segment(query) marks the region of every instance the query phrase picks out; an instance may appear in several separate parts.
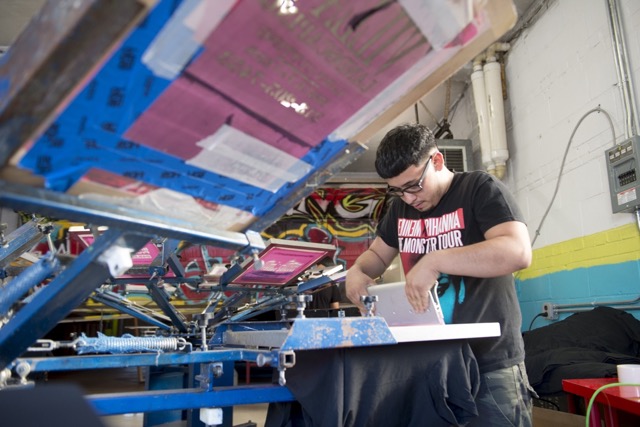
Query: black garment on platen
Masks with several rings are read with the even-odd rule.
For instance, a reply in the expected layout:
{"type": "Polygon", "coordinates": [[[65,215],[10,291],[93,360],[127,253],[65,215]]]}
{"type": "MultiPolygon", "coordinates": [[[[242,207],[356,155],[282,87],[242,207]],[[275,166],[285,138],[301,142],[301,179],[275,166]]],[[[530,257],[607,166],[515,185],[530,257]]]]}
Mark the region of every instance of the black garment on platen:
{"type": "Polygon", "coordinates": [[[265,427],[278,427],[303,425],[309,427],[355,427],[364,426],[407,427],[427,425],[431,427],[462,425],[477,415],[474,399],[479,387],[480,379],[477,363],[467,342],[463,340],[407,343],[383,346],[297,351],[295,367],[286,370],[287,386],[301,405],[304,425],[289,419],[291,403],[270,404],[265,427]]]}

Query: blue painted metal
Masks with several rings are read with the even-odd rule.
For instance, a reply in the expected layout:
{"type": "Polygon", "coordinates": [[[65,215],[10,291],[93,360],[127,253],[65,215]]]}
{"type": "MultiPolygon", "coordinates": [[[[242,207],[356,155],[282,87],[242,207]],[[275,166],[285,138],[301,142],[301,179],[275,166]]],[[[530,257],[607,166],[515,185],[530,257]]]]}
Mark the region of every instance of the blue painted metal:
{"type": "Polygon", "coordinates": [[[217,230],[177,218],[159,215],[145,211],[77,197],[40,188],[36,188],[26,185],[11,183],[0,180],[0,205],[30,212],[37,212],[42,215],[60,218],[91,224],[99,224],[115,228],[148,235],[147,241],[152,236],[162,236],[195,243],[210,244],[223,248],[238,249],[253,246],[245,234],[223,230],[217,230]]]}
{"type": "Polygon", "coordinates": [[[234,315],[230,316],[229,321],[234,322],[242,321],[274,309],[275,308],[288,303],[285,295],[277,295],[264,300],[264,301],[249,309],[246,309],[234,315]]]}
{"type": "Polygon", "coordinates": [[[0,331],[0,369],[4,368],[13,360],[24,352],[30,345],[43,336],[74,309],[80,305],[94,290],[110,276],[109,267],[102,262],[98,261],[98,257],[109,248],[118,245],[130,248],[134,251],[138,250],[148,242],[149,237],[131,234],[126,236],[116,229],[109,229],[101,236],[86,250],[81,253],[72,264],[68,266],[53,280],[37,293],[31,301],[20,309],[0,331]]]}
{"type": "Polygon", "coordinates": [[[316,278],[312,279],[298,285],[297,289],[300,294],[307,291],[312,290],[332,282],[331,276],[321,276],[316,278]]]}
{"type": "Polygon", "coordinates": [[[47,278],[53,275],[61,269],[61,263],[51,252],[47,256],[43,257],[20,274],[8,283],[5,287],[0,290],[0,317],[5,317],[13,305],[17,302],[32,288],[43,282],[47,278]]]}
{"type": "MultiPolygon", "coordinates": [[[[202,276],[191,276],[189,277],[162,277],[162,279],[165,283],[174,284],[180,284],[185,283],[194,286],[200,285],[203,281],[202,276]]],[[[157,280],[154,278],[153,280],[150,275],[149,277],[136,277],[135,279],[129,278],[113,278],[109,280],[109,284],[119,285],[117,284],[124,285],[134,283],[138,284],[142,284],[157,280]]],[[[215,290],[223,290],[220,286],[219,289],[212,289],[215,290]]]]}
{"type": "Polygon", "coordinates": [[[188,332],[188,326],[184,315],[178,311],[176,309],[170,302],[166,293],[158,280],[156,280],[145,284],[152,298],[164,313],[170,318],[172,323],[179,331],[184,333],[188,332]]]}
{"type": "Polygon", "coordinates": [[[245,361],[256,362],[259,355],[267,360],[278,360],[278,350],[258,350],[238,348],[233,349],[225,348],[205,351],[194,351],[187,353],[174,352],[170,353],[111,354],[107,355],[90,355],[59,357],[21,358],[9,365],[10,369],[22,361],[27,362],[31,367],[32,372],[46,372],[114,368],[193,364],[232,361],[245,361]]]}
{"type": "Polygon", "coordinates": [[[290,328],[290,321],[262,321],[258,322],[223,323],[217,326],[215,331],[209,342],[209,346],[223,345],[224,341],[224,333],[227,331],[270,331],[286,329],[290,328]]]}
{"type": "Polygon", "coordinates": [[[219,285],[225,286],[232,282],[243,270],[239,263],[235,263],[222,274],[219,280],[219,285]]]}
{"type": "Polygon", "coordinates": [[[234,306],[245,298],[245,295],[241,293],[234,293],[229,297],[225,299],[223,305],[217,309],[218,304],[212,304],[207,307],[204,314],[212,314],[214,315],[210,318],[209,325],[212,326],[216,325],[224,321],[232,312],[234,306]]]}
{"type": "Polygon", "coordinates": [[[164,330],[170,330],[171,328],[169,324],[170,319],[166,318],[167,323],[164,322],[156,318],[158,314],[152,312],[148,313],[140,310],[149,310],[145,308],[129,301],[117,294],[110,292],[101,291],[93,294],[91,298],[95,301],[104,304],[141,320],[164,330]]]}
{"type": "Polygon", "coordinates": [[[184,278],[185,274],[185,269],[177,255],[175,253],[171,253],[173,254],[170,254],[166,262],[166,263],[169,267],[171,271],[173,271],[176,276],[180,278],[184,278]]]}
{"type": "MultiPolygon", "coordinates": [[[[170,390],[193,388],[193,385],[189,385],[188,378],[191,378],[190,371],[192,367],[180,366],[150,366],[146,373],[146,390],[161,393],[170,390]]],[[[178,409],[166,410],[147,412],[144,415],[143,427],[160,426],[174,422],[178,422],[182,420],[183,411],[178,409]]]]}
{"type": "Polygon", "coordinates": [[[0,268],[4,268],[28,249],[34,246],[43,236],[43,228],[37,221],[29,221],[5,237],[8,242],[6,245],[0,245],[0,268]]]}
{"type": "Polygon", "coordinates": [[[101,416],[164,410],[187,409],[210,407],[227,407],[237,405],[290,401],[294,400],[292,393],[285,387],[273,385],[247,386],[223,387],[217,388],[212,391],[206,391],[198,389],[169,390],[161,392],[150,391],[133,393],[119,393],[99,395],[88,395],[87,399],[101,416]]]}
{"type": "MultiPolygon", "coordinates": [[[[191,365],[190,368],[189,379],[191,380],[189,383],[188,388],[199,388],[209,392],[213,391],[212,382],[207,387],[201,382],[198,383],[202,377],[202,369],[211,373],[212,369],[206,369],[214,365],[202,365],[191,365]]],[[[186,415],[186,423],[185,427],[209,427],[209,425],[203,423],[200,419],[200,408],[188,409],[190,410],[183,411],[186,415]]],[[[222,408],[222,412],[223,427],[232,427],[232,424],[228,422],[233,420],[233,407],[222,408]]]]}
{"type": "Polygon", "coordinates": [[[175,252],[181,241],[174,239],[166,239],[161,246],[161,251],[156,258],[152,261],[149,269],[151,275],[164,276],[167,272],[167,266],[173,271],[178,278],[183,278],[185,274],[184,268],[182,265],[175,252]]]}
{"type": "MultiPolygon", "coordinates": [[[[191,371],[189,377],[191,381],[188,387],[198,387],[207,392],[214,392],[221,387],[228,387],[234,385],[234,364],[231,362],[222,362],[224,363],[191,365],[191,371]]],[[[233,408],[229,406],[223,408],[222,422],[221,427],[233,427],[233,408]]],[[[192,415],[188,421],[188,427],[209,427],[200,421],[197,411],[189,411],[192,415]]]]}
{"type": "MultiPolygon", "coordinates": [[[[16,40],[12,47],[11,60],[3,60],[0,69],[0,121],[2,125],[2,134],[0,148],[0,164],[5,164],[27,142],[39,134],[52,118],[58,115],[62,104],[96,67],[113,47],[118,44],[131,26],[144,18],[152,7],[152,2],[107,2],[91,0],[79,0],[72,2],[44,2],[36,19],[32,20],[32,27],[16,40]],[[80,57],[95,58],[95,61],[76,61],[80,57]]],[[[94,109],[84,107],[87,112],[94,109]]]]}
{"type": "Polygon", "coordinates": [[[371,317],[318,318],[295,319],[288,336],[281,347],[281,351],[292,350],[301,350],[364,346],[394,344],[398,343],[391,333],[387,324],[381,317],[375,316],[371,317]]]}
{"type": "Polygon", "coordinates": [[[225,344],[225,332],[230,331],[237,332],[229,343],[237,344],[254,341],[260,332],[289,330],[280,347],[281,352],[288,351],[382,345],[395,344],[397,343],[384,319],[380,317],[374,317],[314,318],[295,318],[292,322],[253,322],[231,323],[219,325],[210,342],[211,345],[225,344]]]}

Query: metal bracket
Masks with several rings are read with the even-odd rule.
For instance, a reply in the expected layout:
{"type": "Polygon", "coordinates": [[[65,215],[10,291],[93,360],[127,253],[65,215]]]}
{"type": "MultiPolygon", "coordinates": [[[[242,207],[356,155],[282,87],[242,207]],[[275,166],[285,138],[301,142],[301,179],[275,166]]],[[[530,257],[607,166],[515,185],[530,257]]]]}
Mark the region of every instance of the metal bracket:
{"type": "Polygon", "coordinates": [[[281,351],[278,355],[278,372],[279,376],[278,383],[282,386],[286,385],[285,372],[287,368],[291,368],[295,365],[296,361],[295,352],[291,350],[286,351],[281,351]]]}

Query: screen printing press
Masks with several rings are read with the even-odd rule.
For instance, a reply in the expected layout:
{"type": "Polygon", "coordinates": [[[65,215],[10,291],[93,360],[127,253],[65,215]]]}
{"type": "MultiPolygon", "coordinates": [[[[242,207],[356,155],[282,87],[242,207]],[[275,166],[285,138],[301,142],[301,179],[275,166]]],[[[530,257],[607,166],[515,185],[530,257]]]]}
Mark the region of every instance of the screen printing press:
{"type": "Polygon", "coordinates": [[[277,1],[215,0],[48,0],[0,61],[0,206],[27,215],[19,228],[1,232],[0,259],[0,391],[29,386],[31,373],[121,367],[189,366],[189,386],[176,389],[87,396],[100,415],[177,410],[200,410],[208,424],[217,409],[250,403],[293,401],[291,374],[304,352],[344,349],[388,348],[425,341],[499,335],[496,325],[451,325],[389,327],[383,318],[374,315],[316,318],[303,316],[308,292],[341,279],[337,273],[299,282],[300,273],[334,253],[333,245],[263,239],[260,232],[363,153],[371,136],[483,51],[516,23],[515,10],[510,0],[453,2],[445,0],[381,2],[372,0],[299,1],[289,10],[277,1]],[[152,336],[79,336],[69,340],[43,339],[58,324],[89,301],[134,318],[157,331],[152,336]],[[178,257],[189,246],[211,246],[233,252],[235,261],[220,270],[213,264],[193,275],[178,257]],[[52,223],[61,219],[81,228],[75,236],[84,246],[74,254],[61,254],[50,243],[49,250],[35,255],[31,249],[40,241],[51,242],[52,223]],[[273,385],[233,386],[233,363],[239,360],[275,368],[278,379],[273,385]],[[174,304],[177,288],[208,296],[198,310],[174,304]],[[260,322],[260,313],[295,306],[296,317],[260,322]],[[154,304],[149,308],[130,300],[128,290],[142,287],[154,304]],[[61,357],[32,357],[62,347],[78,354],[61,357]]]}

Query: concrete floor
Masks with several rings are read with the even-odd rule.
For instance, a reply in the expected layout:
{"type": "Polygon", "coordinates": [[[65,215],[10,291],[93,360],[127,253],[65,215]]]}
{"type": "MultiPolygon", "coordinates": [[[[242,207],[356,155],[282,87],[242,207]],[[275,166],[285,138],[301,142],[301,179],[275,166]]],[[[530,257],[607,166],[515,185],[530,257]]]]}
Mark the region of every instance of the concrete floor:
{"type": "MultiPolygon", "coordinates": [[[[233,425],[235,426],[250,422],[255,423],[257,427],[264,427],[264,423],[266,416],[267,408],[268,404],[255,404],[251,405],[234,406],[233,415],[233,425]]],[[[118,415],[102,417],[102,420],[106,427],[142,427],[144,419],[143,414],[128,414],[124,415],[118,415]]],[[[162,425],[162,427],[182,427],[186,426],[186,421],[181,422],[173,422],[162,425]]]]}
{"type": "MultiPolygon", "coordinates": [[[[255,423],[257,427],[264,427],[264,423],[268,404],[255,404],[253,405],[244,405],[234,407],[233,416],[233,425],[235,426],[250,422],[255,423]]],[[[102,417],[102,420],[106,427],[143,427],[143,414],[127,414],[125,415],[118,415],[102,417]]],[[[175,422],[162,425],[162,427],[181,427],[186,426],[186,421],[184,422],[175,422]]]]}
{"type": "MultiPolygon", "coordinates": [[[[81,387],[86,394],[92,394],[141,391],[145,391],[144,371],[137,368],[124,368],[120,369],[109,369],[84,371],[52,372],[47,375],[46,382],[51,383],[62,382],[75,384],[81,387]]],[[[237,405],[233,410],[233,426],[253,421],[259,427],[264,427],[268,404],[237,405]]],[[[126,414],[101,417],[105,427],[142,427],[144,423],[144,414],[126,414]]],[[[161,427],[181,427],[186,426],[186,421],[165,424],[161,427]]]]}

